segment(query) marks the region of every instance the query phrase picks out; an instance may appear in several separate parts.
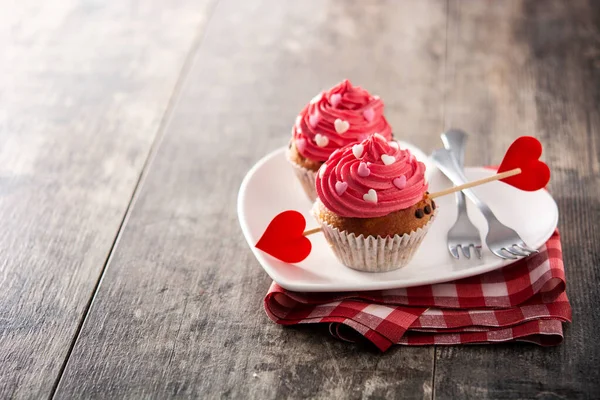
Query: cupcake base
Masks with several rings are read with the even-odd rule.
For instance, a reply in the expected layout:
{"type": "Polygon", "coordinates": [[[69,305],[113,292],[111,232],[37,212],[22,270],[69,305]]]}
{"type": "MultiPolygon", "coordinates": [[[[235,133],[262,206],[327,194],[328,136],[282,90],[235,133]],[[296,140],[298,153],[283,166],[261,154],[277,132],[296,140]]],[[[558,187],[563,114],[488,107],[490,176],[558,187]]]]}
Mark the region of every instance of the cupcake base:
{"type": "Polygon", "coordinates": [[[434,216],[424,225],[408,234],[390,236],[386,237],[357,235],[340,230],[320,219],[318,209],[320,201],[317,201],[313,208],[313,214],[321,226],[326,239],[337,257],[344,265],[356,270],[370,272],[385,272],[395,270],[406,266],[415,254],[434,219],[434,216]]]}
{"type": "Polygon", "coordinates": [[[317,197],[315,182],[317,172],[298,165],[295,161],[290,158],[290,153],[288,150],[287,154],[287,158],[290,163],[294,168],[294,172],[296,176],[300,182],[307,196],[311,202],[315,201],[317,197]]]}

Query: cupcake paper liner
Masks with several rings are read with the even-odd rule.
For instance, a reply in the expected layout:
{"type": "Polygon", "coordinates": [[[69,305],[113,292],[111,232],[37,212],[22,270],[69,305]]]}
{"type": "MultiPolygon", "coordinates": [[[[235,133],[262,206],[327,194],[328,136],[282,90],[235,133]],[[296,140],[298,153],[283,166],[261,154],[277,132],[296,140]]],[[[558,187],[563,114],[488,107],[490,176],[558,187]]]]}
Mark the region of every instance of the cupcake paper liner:
{"type": "Polygon", "coordinates": [[[337,257],[345,265],[353,269],[368,272],[385,272],[402,268],[408,264],[419,247],[436,215],[434,215],[426,225],[408,234],[396,235],[392,237],[370,236],[358,235],[340,230],[319,219],[316,211],[317,204],[314,205],[313,214],[321,226],[326,239],[337,257]]]}
{"type": "Polygon", "coordinates": [[[307,196],[312,203],[316,200],[317,196],[315,184],[316,176],[317,172],[310,170],[299,165],[293,161],[289,157],[289,151],[287,154],[288,161],[293,165],[295,174],[300,182],[307,196]]]}

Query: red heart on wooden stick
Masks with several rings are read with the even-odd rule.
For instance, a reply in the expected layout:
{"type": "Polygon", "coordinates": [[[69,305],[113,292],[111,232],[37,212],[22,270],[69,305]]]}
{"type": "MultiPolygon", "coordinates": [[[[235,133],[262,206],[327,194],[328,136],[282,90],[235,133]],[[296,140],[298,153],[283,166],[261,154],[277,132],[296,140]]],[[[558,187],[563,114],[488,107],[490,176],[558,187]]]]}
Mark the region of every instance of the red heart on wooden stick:
{"type": "Polygon", "coordinates": [[[498,169],[498,173],[520,168],[522,172],[516,175],[502,179],[501,181],[525,191],[535,191],[544,188],[548,183],[550,179],[550,171],[548,166],[538,158],[542,155],[542,145],[536,138],[528,136],[523,136],[516,139],[511,145],[505,155],[498,169]]]}
{"type": "Polygon", "coordinates": [[[309,239],[302,235],[306,226],[306,221],[302,214],[296,211],[288,210],[277,215],[270,223],[255,247],[278,259],[287,263],[296,263],[305,259],[311,253],[311,243],[309,239]]]}

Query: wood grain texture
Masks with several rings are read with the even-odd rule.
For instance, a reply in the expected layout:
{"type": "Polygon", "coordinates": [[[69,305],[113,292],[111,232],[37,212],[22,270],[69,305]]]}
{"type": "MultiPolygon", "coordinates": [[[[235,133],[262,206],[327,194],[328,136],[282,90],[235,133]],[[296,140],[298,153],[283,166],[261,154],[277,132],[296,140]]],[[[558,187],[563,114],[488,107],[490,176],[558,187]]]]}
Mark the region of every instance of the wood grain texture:
{"type": "Polygon", "coordinates": [[[541,139],[545,147],[545,158],[553,173],[550,189],[559,206],[561,231],[567,277],[567,291],[573,306],[573,324],[565,326],[565,343],[555,348],[542,348],[532,345],[441,347],[436,348],[436,370],[434,392],[436,398],[569,399],[600,398],[600,349],[596,340],[600,325],[597,309],[600,296],[600,235],[597,222],[600,212],[600,5],[596,2],[574,1],[570,2],[552,1],[501,2],[451,1],[449,7],[448,51],[445,112],[445,125],[462,127],[472,135],[467,154],[472,164],[497,164],[510,142],[520,135],[532,135],[541,139]]]}
{"type": "Polygon", "coordinates": [[[400,348],[381,354],[367,347],[350,345],[331,338],[325,330],[313,327],[286,328],[273,324],[263,312],[262,301],[270,282],[244,241],[237,221],[236,204],[237,190],[247,170],[267,152],[287,144],[295,116],[315,93],[347,77],[387,100],[387,113],[401,138],[423,144],[438,135],[442,125],[441,89],[446,26],[446,1],[409,2],[279,1],[239,2],[224,0],[219,3],[164,138],[155,157],[75,347],[57,391],[57,398],[146,398],[186,397],[197,398],[431,398],[433,348],[400,348]]]}
{"type": "Polygon", "coordinates": [[[50,395],[114,241],[185,60],[203,23],[208,2],[188,1],[168,2],[82,2],[63,0],[51,2],[8,2],[0,13],[0,220],[2,224],[0,238],[0,398],[42,398],[50,395]]]}

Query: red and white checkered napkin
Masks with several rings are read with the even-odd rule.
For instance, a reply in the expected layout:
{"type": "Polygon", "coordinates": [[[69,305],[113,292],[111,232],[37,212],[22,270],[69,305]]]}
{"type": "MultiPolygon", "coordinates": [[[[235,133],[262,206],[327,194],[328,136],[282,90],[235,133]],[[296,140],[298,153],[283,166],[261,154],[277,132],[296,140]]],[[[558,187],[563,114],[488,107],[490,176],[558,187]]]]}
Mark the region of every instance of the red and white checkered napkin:
{"type": "Polygon", "coordinates": [[[367,292],[305,293],[287,291],[273,282],[264,300],[265,309],[269,317],[278,324],[287,325],[310,323],[330,323],[330,333],[342,339],[354,341],[359,334],[374,343],[380,350],[385,351],[393,344],[414,345],[478,343],[517,341],[531,342],[546,346],[559,344],[562,340],[562,322],[571,322],[571,308],[565,292],[565,278],[559,234],[557,230],[541,249],[539,254],[523,259],[502,269],[458,281],[418,287],[367,292]]]}

